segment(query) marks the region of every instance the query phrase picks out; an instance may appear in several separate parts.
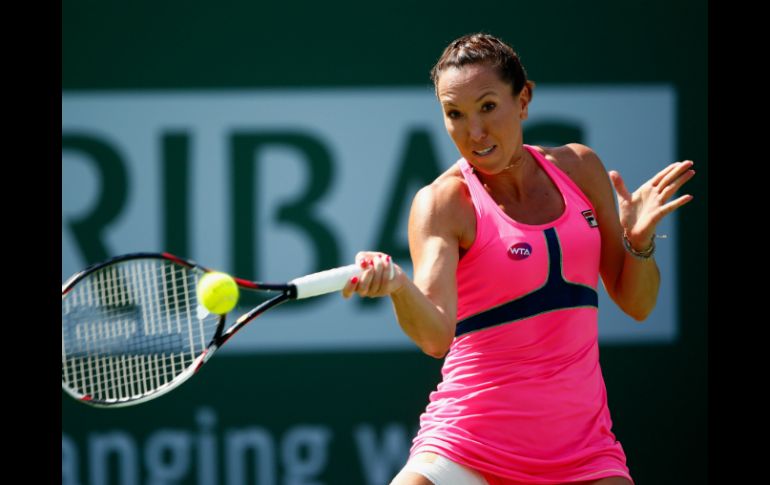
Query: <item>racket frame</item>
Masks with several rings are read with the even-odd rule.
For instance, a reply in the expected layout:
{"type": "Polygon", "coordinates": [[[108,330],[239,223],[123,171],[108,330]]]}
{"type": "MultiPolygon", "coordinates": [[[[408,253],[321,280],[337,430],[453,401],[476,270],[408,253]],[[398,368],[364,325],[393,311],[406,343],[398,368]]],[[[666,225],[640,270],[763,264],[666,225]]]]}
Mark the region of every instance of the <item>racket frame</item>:
{"type": "MultiPolygon", "coordinates": [[[[159,397],[178,387],[199,371],[203,364],[207,362],[221,346],[244,326],[269,309],[297,297],[297,289],[295,284],[277,284],[256,282],[233,277],[239,287],[257,291],[279,291],[279,294],[263,302],[238,318],[232,325],[225,330],[225,326],[227,314],[220,315],[214,335],[203,351],[179,374],[170,381],[138,397],[132,398],[116,398],[105,400],[96,400],[91,396],[77,391],[62,381],[62,389],[75,399],[95,407],[114,408],[136,405],[159,397]]],[[[140,259],[155,259],[169,261],[193,269],[198,269],[206,273],[213,271],[192,261],[167,253],[136,252],[117,256],[100,263],[93,264],[73,275],[62,286],[62,300],[74,288],[76,284],[98,270],[126,261],[140,259]]]]}

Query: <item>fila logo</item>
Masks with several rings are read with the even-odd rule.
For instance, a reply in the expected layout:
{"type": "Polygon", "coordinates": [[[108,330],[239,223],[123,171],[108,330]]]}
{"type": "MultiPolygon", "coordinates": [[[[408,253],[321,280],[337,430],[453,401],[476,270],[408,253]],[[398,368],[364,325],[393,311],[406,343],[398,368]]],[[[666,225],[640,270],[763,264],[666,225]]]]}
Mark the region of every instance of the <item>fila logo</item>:
{"type": "Polygon", "coordinates": [[[521,242],[511,246],[507,252],[510,258],[517,261],[525,259],[529,257],[532,253],[532,249],[531,245],[525,242],[521,242]]]}
{"type": "Polygon", "coordinates": [[[580,213],[584,216],[590,227],[598,227],[598,223],[595,218],[593,213],[591,210],[587,210],[580,213]]]}

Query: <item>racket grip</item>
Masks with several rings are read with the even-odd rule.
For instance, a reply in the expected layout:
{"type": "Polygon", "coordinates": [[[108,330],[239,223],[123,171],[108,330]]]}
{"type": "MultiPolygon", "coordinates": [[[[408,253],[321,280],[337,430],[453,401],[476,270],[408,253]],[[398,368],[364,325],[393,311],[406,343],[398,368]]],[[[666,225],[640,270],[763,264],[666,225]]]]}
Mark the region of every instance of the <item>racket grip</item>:
{"type": "Polygon", "coordinates": [[[353,264],[336,268],[315,273],[292,280],[288,283],[296,286],[296,299],[301,299],[338,291],[342,289],[351,277],[361,275],[362,269],[359,264],[353,264]]]}

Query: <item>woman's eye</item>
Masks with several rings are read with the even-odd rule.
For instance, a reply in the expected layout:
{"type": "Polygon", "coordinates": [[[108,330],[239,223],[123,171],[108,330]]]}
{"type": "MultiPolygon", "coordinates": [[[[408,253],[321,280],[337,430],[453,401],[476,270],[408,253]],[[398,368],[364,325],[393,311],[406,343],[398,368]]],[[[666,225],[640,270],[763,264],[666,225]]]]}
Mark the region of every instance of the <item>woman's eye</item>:
{"type": "Polygon", "coordinates": [[[447,117],[451,119],[456,119],[460,117],[460,113],[459,112],[455,110],[452,110],[447,112],[447,117]]]}
{"type": "Polygon", "coordinates": [[[496,107],[495,103],[491,102],[487,103],[485,103],[482,107],[483,111],[488,112],[488,111],[492,111],[496,107]]]}

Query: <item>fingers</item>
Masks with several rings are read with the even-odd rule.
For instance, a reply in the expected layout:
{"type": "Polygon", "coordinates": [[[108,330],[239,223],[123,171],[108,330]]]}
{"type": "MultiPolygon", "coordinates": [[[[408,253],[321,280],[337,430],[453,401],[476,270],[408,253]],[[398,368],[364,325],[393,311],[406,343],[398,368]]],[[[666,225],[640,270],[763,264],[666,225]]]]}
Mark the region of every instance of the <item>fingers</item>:
{"type": "Polygon", "coordinates": [[[673,202],[664,203],[669,199],[687,182],[694,177],[695,171],[691,169],[694,164],[691,160],[682,161],[671,165],[672,168],[659,180],[657,187],[652,190],[657,190],[659,194],[657,198],[661,205],[659,211],[659,219],[680,207],[691,200],[692,196],[687,195],[680,197],[673,202]]]}
{"type": "Polygon", "coordinates": [[[694,162],[690,160],[686,160],[681,162],[676,162],[671,164],[656,175],[652,180],[652,186],[656,187],[662,184],[664,186],[668,185],[672,181],[679,177],[693,166],[694,162]]]}
{"type": "Polygon", "coordinates": [[[688,160],[688,161],[681,162],[674,164],[674,167],[660,180],[659,185],[665,187],[671,184],[687,173],[693,167],[693,162],[688,160]]]}
{"type": "Polygon", "coordinates": [[[660,218],[664,217],[694,199],[692,195],[684,195],[668,203],[661,207],[660,212],[661,216],[660,218]]]}
{"type": "Polygon", "coordinates": [[[368,289],[368,295],[371,296],[381,295],[386,278],[384,270],[384,264],[381,253],[372,258],[371,263],[373,267],[371,273],[373,274],[371,283],[368,289]]]}
{"type": "Polygon", "coordinates": [[[654,187],[660,184],[664,177],[670,173],[671,171],[676,169],[680,162],[674,162],[659,172],[651,179],[652,185],[654,187]]]}
{"type": "Polygon", "coordinates": [[[674,179],[667,182],[665,178],[662,182],[660,186],[665,188],[660,192],[661,200],[665,201],[671,197],[687,182],[694,177],[696,172],[693,170],[686,170],[686,171],[674,179]]]}
{"type": "Polygon", "coordinates": [[[396,264],[392,261],[391,257],[383,253],[371,252],[359,252],[356,257],[356,262],[361,268],[362,272],[360,276],[352,278],[348,282],[342,292],[344,298],[349,298],[354,292],[363,297],[378,297],[387,295],[394,289],[391,283],[395,275],[396,264]]]}
{"type": "Polygon", "coordinates": [[[615,171],[610,171],[608,173],[618,195],[623,199],[629,200],[632,198],[632,194],[628,190],[619,172],[615,171]]]}
{"type": "Polygon", "coordinates": [[[347,299],[355,292],[360,278],[356,276],[349,279],[342,291],[342,296],[347,299]]]}
{"type": "Polygon", "coordinates": [[[369,292],[375,275],[373,264],[371,257],[368,258],[359,263],[363,271],[361,275],[359,284],[356,291],[359,295],[364,296],[369,296],[369,292]]]}

